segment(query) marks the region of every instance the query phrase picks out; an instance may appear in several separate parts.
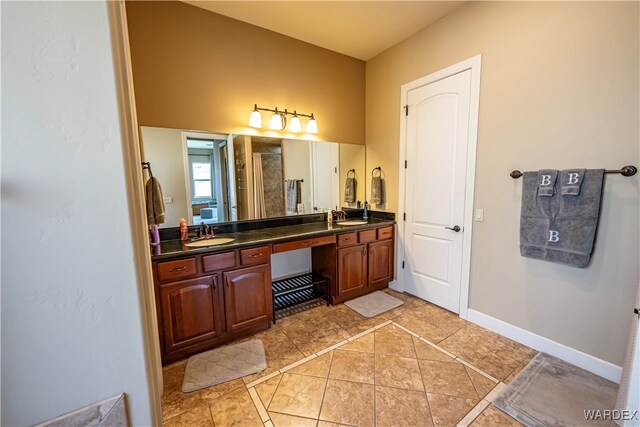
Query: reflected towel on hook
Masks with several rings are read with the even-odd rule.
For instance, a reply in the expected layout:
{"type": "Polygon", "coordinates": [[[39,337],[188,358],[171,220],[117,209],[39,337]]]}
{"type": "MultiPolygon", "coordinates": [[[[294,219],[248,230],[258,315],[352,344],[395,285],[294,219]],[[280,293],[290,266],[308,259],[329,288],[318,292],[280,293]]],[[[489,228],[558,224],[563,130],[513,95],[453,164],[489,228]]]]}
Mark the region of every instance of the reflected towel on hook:
{"type": "Polygon", "coordinates": [[[346,203],[354,203],[356,200],[356,187],[357,183],[355,178],[346,178],[345,186],[344,201],[346,203]]]}
{"type": "Polygon", "coordinates": [[[150,177],[145,184],[145,192],[146,206],[148,225],[158,225],[166,222],[166,213],[161,185],[156,177],[150,177]]]}
{"type": "Polygon", "coordinates": [[[285,180],[286,202],[286,208],[287,212],[297,212],[297,204],[301,202],[301,193],[300,184],[298,180],[293,179],[285,180]]]}

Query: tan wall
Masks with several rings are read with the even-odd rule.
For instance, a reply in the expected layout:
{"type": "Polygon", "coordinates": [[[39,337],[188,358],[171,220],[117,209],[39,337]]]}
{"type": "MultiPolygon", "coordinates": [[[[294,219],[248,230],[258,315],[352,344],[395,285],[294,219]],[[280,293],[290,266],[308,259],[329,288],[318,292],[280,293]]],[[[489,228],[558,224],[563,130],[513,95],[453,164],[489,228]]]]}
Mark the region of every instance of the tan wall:
{"type": "Polygon", "coordinates": [[[521,182],[507,176],[512,169],[535,170],[542,168],[597,167],[615,168],[639,162],[639,3],[509,2],[472,2],[367,62],[367,170],[379,164],[387,174],[388,208],[397,212],[400,94],[401,85],[480,53],[482,62],[475,206],[485,209],[485,222],[474,222],[470,300],[471,308],[618,365],[622,360],[638,278],[639,243],[638,177],[607,176],[599,230],[594,257],[588,269],[578,269],[520,257],[518,240],[521,182]]]}
{"type": "MultiPolygon", "coordinates": [[[[268,136],[364,144],[365,65],[362,61],[180,2],[127,1],[127,10],[138,121],[141,126],[176,128],[240,134],[257,134],[256,130],[247,126],[249,115],[255,103],[262,107],[296,109],[300,112],[316,114],[320,133],[313,137],[301,134],[291,134],[268,131],[259,133],[268,136]]],[[[270,114],[263,112],[263,124],[269,125],[270,114]]]]}

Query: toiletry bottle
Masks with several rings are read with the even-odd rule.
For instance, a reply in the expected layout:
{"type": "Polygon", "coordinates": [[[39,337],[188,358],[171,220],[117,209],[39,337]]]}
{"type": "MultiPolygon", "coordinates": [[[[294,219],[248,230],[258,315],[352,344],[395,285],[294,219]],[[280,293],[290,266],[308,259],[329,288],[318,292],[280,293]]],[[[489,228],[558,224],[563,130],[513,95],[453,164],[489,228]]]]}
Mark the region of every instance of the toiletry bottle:
{"type": "Polygon", "coordinates": [[[333,222],[333,210],[331,209],[329,209],[327,215],[327,220],[328,224],[332,224],[333,222]]]}
{"type": "Polygon", "coordinates": [[[368,202],[366,201],[365,200],[364,205],[363,218],[364,220],[368,220],[368,202]]]}
{"type": "Polygon", "coordinates": [[[150,235],[151,243],[152,245],[156,245],[160,243],[160,239],[158,225],[153,225],[151,226],[150,235]]]}
{"type": "Polygon", "coordinates": [[[186,222],[184,218],[181,218],[180,223],[180,238],[183,242],[184,241],[188,240],[188,228],[186,224],[186,222]]]}

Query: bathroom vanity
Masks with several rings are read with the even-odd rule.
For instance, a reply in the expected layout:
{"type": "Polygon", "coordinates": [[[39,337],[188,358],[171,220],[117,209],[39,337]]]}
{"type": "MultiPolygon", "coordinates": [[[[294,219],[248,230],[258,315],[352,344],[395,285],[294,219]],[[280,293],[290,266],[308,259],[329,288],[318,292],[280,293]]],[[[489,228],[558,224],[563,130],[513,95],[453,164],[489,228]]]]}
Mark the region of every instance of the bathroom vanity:
{"type": "MultiPolygon", "coordinates": [[[[247,224],[237,223],[222,232],[223,236],[234,238],[233,242],[222,245],[200,248],[188,248],[179,240],[165,240],[157,247],[152,259],[160,341],[163,363],[167,364],[270,327],[274,319],[271,268],[271,255],[311,247],[312,275],[326,279],[329,304],[336,304],[387,287],[394,276],[395,221],[391,217],[371,218],[366,224],[345,226],[326,223],[324,214],[287,219],[256,221],[247,224]]],[[[173,237],[168,230],[164,236],[173,237]]]]}

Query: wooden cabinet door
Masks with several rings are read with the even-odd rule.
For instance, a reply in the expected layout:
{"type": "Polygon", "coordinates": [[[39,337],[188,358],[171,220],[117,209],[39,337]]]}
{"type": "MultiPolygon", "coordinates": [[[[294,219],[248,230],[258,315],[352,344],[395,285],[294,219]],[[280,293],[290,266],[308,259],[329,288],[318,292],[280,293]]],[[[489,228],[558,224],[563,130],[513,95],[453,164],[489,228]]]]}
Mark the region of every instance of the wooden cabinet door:
{"type": "Polygon", "coordinates": [[[217,275],[214,275],[160,285],[160,294],[165,352],[169,353],[181,348],[217,337],[224,333],[224,317],[222,311],[222,297],[217,275]]]}
{"type": "Polygon", "coordinates": [[[348,297],[351,295],[357,295],[362,294],[367,284],[367,253],[366,245],[358,245],[351,247],[338,249],[338,291],[339,297],[348,297]]]}
{"type": "Polygon", "coordinates": [[[394,249],[393,240],[386,240],[375,242],[369,244],[368,267],[368,286],[386,285],[393,279],[394,271],[394,249]]]}
{"type": "Polygon", "coordinates": [[[232,271],[224,273],[225,286],[225,304],[227,332],[232,333],[263,324],[271,322],[273,308],[270,265],[266,264],[232,271]]]}

